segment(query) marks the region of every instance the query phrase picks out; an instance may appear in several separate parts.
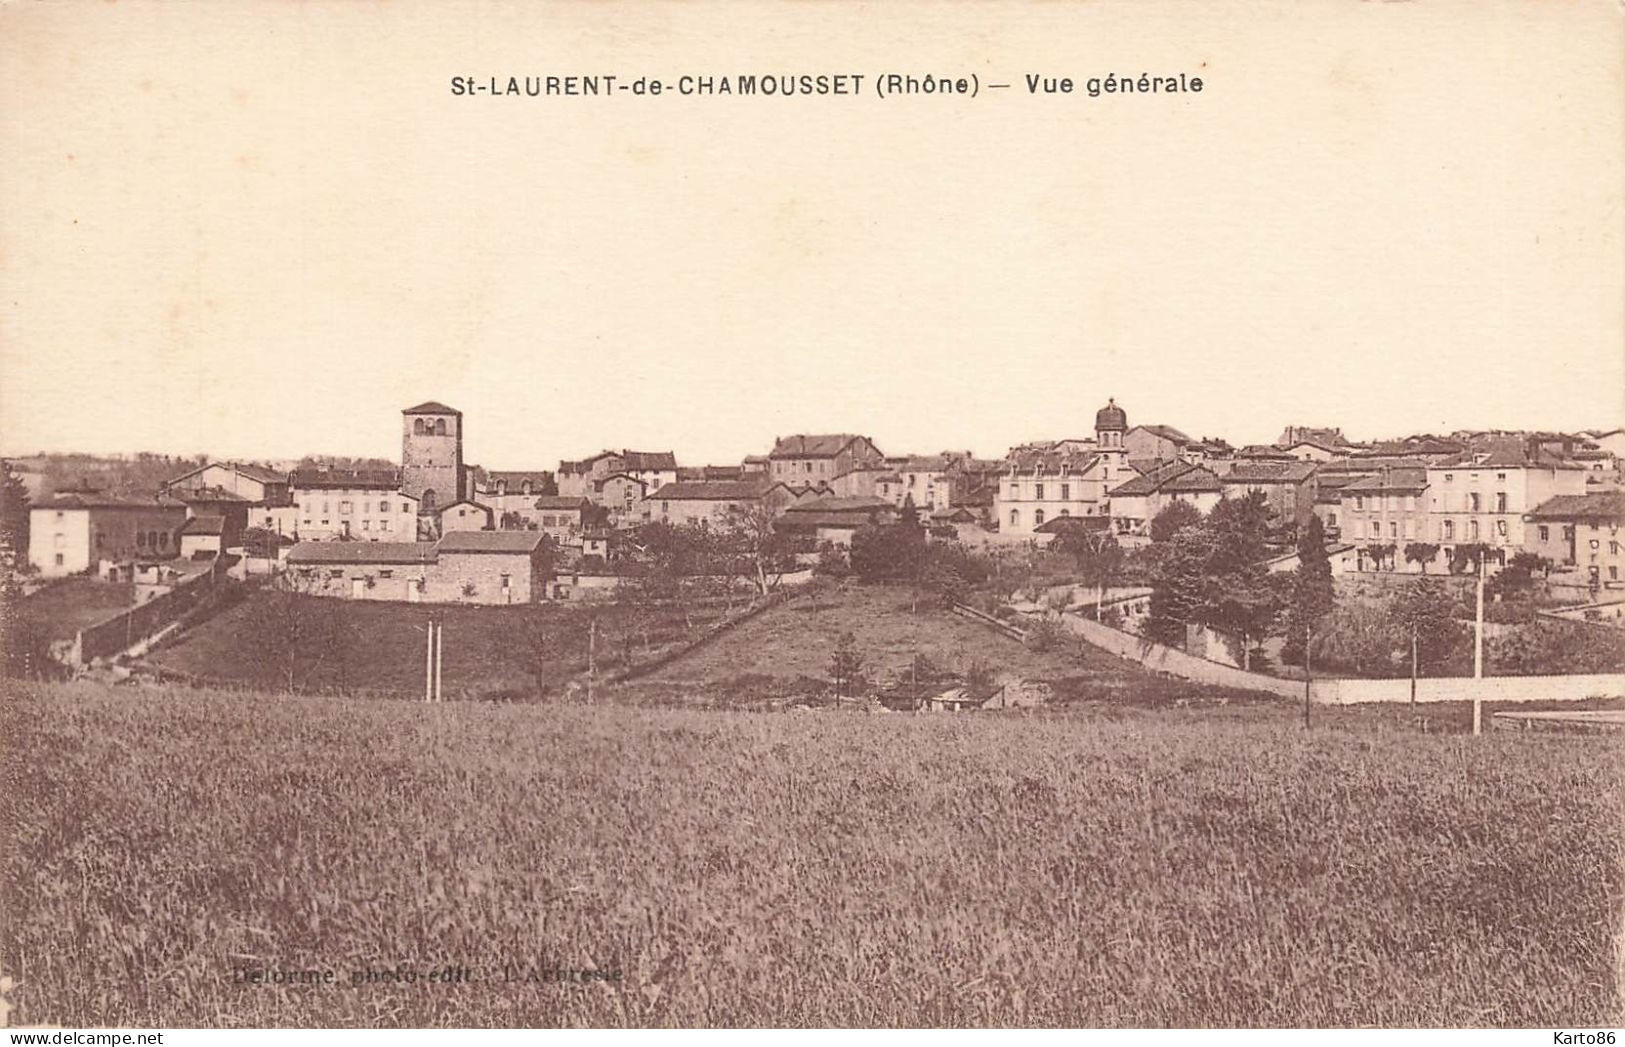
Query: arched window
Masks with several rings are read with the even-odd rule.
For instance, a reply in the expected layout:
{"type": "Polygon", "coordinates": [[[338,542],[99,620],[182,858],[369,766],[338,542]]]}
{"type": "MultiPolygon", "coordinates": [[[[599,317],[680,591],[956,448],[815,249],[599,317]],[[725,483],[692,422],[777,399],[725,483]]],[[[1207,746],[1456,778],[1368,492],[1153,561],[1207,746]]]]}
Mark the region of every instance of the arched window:
{"type": "Polygon", "coordinates": [[[442,418],[434,419],[433,428],[434,435],[446,435],[447,431],[446,423],[446,419],[442,418]]]}
{"type": "Polygon", "coordinates": [[[422,435],[426,433],[427,427],[425,420],[421,417],[414,418],[413,432],[417,435],[422,435]]]}
{"type": "Polygon", "coordinates": [[[1036,509],[1034,515],[1034,526],[1036,527],[1043,524],[1045,520],[1045,514],[1043,509],[1036,509]]]}
{"type": "Polygon", "coordinates": [[[436,492],[432,489],[425,489],[422,494],[421,499],[421,506],[425,509],[432,509],[436,507],[437,501],[436,492]]]}
{"type": "Polygon", "coordinates": [[[526,496],[532,495],[533,491],[532,482],[529,480],[524,480],[521,486],[521,493],[526,496]]]}
{"type": "Polygon", "coordinates": [[[1012,527],[1019,526],[1019,510],[1016,509],[1012,509],[1010,515],[1010,523],[1012,527]]]}

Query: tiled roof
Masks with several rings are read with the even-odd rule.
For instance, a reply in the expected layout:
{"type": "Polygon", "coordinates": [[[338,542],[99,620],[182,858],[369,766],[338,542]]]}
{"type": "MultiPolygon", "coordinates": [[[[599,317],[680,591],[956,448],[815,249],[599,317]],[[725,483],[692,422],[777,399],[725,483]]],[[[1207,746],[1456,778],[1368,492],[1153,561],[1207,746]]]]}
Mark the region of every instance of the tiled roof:
{"type": "Polygon", "coordinates": [[[1153,434],[1182,446],[1195,442],[1187,435],[1171,426],[1163,425],[1139,425],[1134,428],[1145,430],[1153,434]]]}
{"type": "Polygon", "coordinates": [[[319,470],[297,470],[289,474],[289,487],[297,489],[370,489],[396,491],[400,485],[400,474],[394,470],[376,470],[323,469],[319,470]]]}
{"type": "Polygon", "coordinates": [[[1109,492],[1109,497],[1129,497],[1144,496],[1159,492],[1197,493],[1222,491],[1222,482],[1218,476],[1206,468],[1183,462],[1167,462],[1160,468],[1129,480],[1109,492]]]}
{"type": "Polygon", "coordinates": [[[1421,491],[1428,487],[1426,469],[1390,469],[1380,473],[1358,477],[1340,486],[1341,495],[1375,493],[1390,491],[1421,491]]]}
{"type": "Polygon", "coordinates": [[[181,502],[166,498],[83,491],[64,491],[31,505],[31,509],[120,509],[143,510],[164,509],[184,511],[184,506],[181,502]]]}
{"type": "Polygon", "coordinates": [[[307,542],[299,542],[286,554],[289,564],[330,564],[334,565],[361,564],[427,564],[435,561],[435,543],[421,542],[307,542]]]}
{"type": "Polygon", "coordinates": [[[462,554],[479,553],[530,553],[539,547],[547,538],[542,531],[516,530],[501,531],[453,531],[444,535],[436,545],[437,552],[462,554]]]}
{"type": "Polygon", "coordinates": [[[1501,443],[1492,446],[1489,450],[1462,453],[1431,464],[1429,468],[1439,469],[1502,468],[1579,469],[1585,468],[1544,450],[1531,450],[1523,444],[1501,443]]]}
{"type": "Polygon", "coordinates": [[[195,468],[171,479],[168,483],[172,485],[179,485],[185,480],[210,468],[217,467],[230,470],[255,481],[266,484],[285,483],[287,478],[284,474],[258,465],[223,462],[214,462],[195,468]]]}
{"type": "Polygon", "coordinates": [[[526,481],[530,481],[534,485],[545,484],[553,479],[552,473],[544,470],[488,470],[485,474],[487,487],[491,486],[500,481],[508,484],[510,488],[515,488],[526,481]]]}
{"type": "Polygon", "coordinates": [[[786,508],[785,513],[865,513],[880,509],[896,508],[891,501],[882,498],[869,496],[848,497],[824,497],[806,500],[786,508]]]}
{"type": "Polygon", "coordinates": [[[225,522],[223,516],[208,514],[191,517],[181,528],[180,534],[217,535],[223,534],[225,527],[225,522]]]}
{"type": "Polygon", "coordinates": [[[1296,461],[1251,460],[1237,462],[1223,475],[1224,483],[1301,483],[1317,472],[1316,463],[1296,461]]]}
{"type": "Polygon", "coordinates": [[[461,412],[440,402],[432,401],[427,401],[412,407],[402,410],[402,415],[433,414],[447,414],[460,416],[461,412]]]}
{"type": "Polygon", "coordinates": [[[670,451],[651,452],[624,450],[621,455],[624,461],[624,468],[633,471],[658,471],[675,470],[677,466],[674,453],[670,451]]]}
{"type": "Polygon", "coordinates": [[[1384,468],[1395,468],[1418,469],[1425,468],[1429,465],[1425,459],[1411,455],[1370,455],[1366,456],[1355,456],[1345,460],[1322,463],[1318,471],[1321,478],[1337,474],[1354,475],[1368,475],[1380,471],[1384,468]]]}
{"type": "Polygon", "coordinates": [[[743,480],[715,480],[681,481],[666,484],[647,496],[651,499],[666,500],[711,500],[732,501],[749,500],[759,498],[773,486],[772,482],[763,477],[743,480]]]}
{"type": "Polygon", "coordinates": [[[1165,492],[1194,493],[1222,491],[1222,482],[1216,474],[1202,467],[1195,467],[1189,470],[1171,476],[1160,484],[1159,490],[1165,492]]]}
{"type": "Polygon", "coordinates": [[[1557,496],[1548,500],[1527,514],[1530,519],[1581,520],[1615,523],[1625,523],[1625,491],[1609,491],[1575,495],[1557,496]]]}
{"type": "Polygon", "coordinates": [[[187,503],[198,503],[221,502],[250,504],[253,500],[217,486],[212,487],[182,488],[171,491],[172,497],[187,503]]]}
{"type": "Polygon", "coordinates": [[[789,530],[819,527],[858,528],[870,523],[870,516],[866,514],[832,511],[817,511],[813,512],[785,513],[774,522],[774,527],[789,530]]]}
{"type": "Polygon", "coordinates": [[[553,495],[538,495],[532,504],[534,508],[546,510],[550,509],[557,510],[583,509],[591,504],[587,499],[580,497],[553,495]]]}
{"type": "Polygon", "coordinates": [[[1038,471],[1059,474],[1064,468],[1069,475],[1080,475],[1087,472],[1099,459],[1099,455],[1093,452],[1079,452],[1031,449],[1013,452],[1007,463],[1019,473],[1038,471]]]}
{"type": "Polygon", "coordinates": [[[853,442],[867,438],[854,434],[841,433],[812,435],[800,434],[778,438],[773,449],[768,456],[772,459],[793,458],[833,458],[853,442]]]}

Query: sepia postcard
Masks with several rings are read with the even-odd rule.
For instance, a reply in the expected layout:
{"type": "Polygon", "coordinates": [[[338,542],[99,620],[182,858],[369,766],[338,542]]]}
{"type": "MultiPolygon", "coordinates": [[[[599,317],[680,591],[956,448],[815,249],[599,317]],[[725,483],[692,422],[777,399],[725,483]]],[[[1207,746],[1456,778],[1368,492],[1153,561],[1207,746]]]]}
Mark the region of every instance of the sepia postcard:
{"type": "Polygon", "coordinates": [[[254,1030],[321,1030],[338,1040],[518,1029],[1078,1029],[1185,1042],[1231,1029],[1398,1030],[1530,1030],[1531,1042],[1603,1047],[1625,1018],[1625,8],[1613,0],[681,2],[0,0],[0,1029],[8,1044],[182,1044],[254,1030]]]}

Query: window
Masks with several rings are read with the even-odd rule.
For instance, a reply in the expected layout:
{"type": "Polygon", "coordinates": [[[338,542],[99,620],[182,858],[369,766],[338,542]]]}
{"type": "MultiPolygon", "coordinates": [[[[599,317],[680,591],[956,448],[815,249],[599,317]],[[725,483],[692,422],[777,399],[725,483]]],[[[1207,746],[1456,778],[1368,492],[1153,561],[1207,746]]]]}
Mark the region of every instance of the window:
{"type": "Polygon", "coordinates": [[[1364,500],[1363,496],[1355,496],[1355,509],[1363,511],[1364,507],[1364,500]]]}
{"type": "Polygon", "coordinates": [[[1540,525],[1538,528],[1538,537],[1541,542],[1545,542],[1549,540],[1549,525],[1540,525]]]}
{"type": "Polygon", "coordinates": [[[1504,520],[1496,520],[1496,534],[1501,537],[1506,537],[1508,533],[1507,522],[1504,520]]]}
{"type": "Polygon", "coordinates": [[[159,546],[164,549],[167,549],[169,545],[169,534],[166,532],[160,532],[157,534],[159,546]]]}
{"type": "Polygon", "coordinates": [[[1478,492],[1470,492],[1467,496],[1467,507],[1469,512],[1479,512],[1481,505],[1481,500],[1478,492]]]}
{"type": "Polygon", "coordinates": [[[1327,526],[1333,527],[1337,526],[1337,515],[1335,511],[1327,513],[1327,526]]]}
{"type": "Polygon", "coordinates": [[[1444,540],[1449,541],[1454,539],[1454,522],[1450,520],[1444,520],[1442,526],[1442,530],[1441,535],[1444,540]]]}
{"type": "Polygon", "coordinates": [[[391,525],[388,519],[379,521],[379,531],[391,531],[391,525]]]}
{"type": "Polygon", "coordinates": [[[389,513],[389,504],[387,500],[382,500],[379,504],[379,512],[384,513],[389,513]]]}
{"type": "Polygon", "coordinates": [[[1496,479],[1499,481],[1506,481],[1506,473],[1502,472],[1496,474],[1496,479]]]}
{"type": "Polygon", "coordinates": [[[1416,496],[1413,494],[1409,494],[1405,496],[1405,509],[1408,511],[1414,511],[1416,508],[1416,496]]]}
{"type": "Polygon", "coordinates": [[[64,556],[61,552],[54,554],[54,564],[58,566],[64,565],[64,556]]]}
{"type": "Polygon", "coordinates": [[[500,574],[500,586],[505,589],[509,588],[511,583],[510,575],[506,573],[500,574]]]}
{"type": "Polygon", "coordinates": [[[1062,483],[1060,486],[1060,499],[1064,501],[1070,500],[1071,496],[1070,491],[1070,484],[1062,483]]]}
{"type": "Polygon", "coordinates": [[[346,500],[341,500],[339,504],[339,510],[340,514],[349,514],[352,510],[352,505],[350,501],[346,500]]]}
{"type": "Polygon", "coordinates": [[[1508,501],[1506,492],[1497,492],[1495,496],[1495,512],[1500,513],[1506,513],[1508,510],[1508,501]]]}
{"type": "Polygon", "coordinates": [[[1480,528],[1479,521],[1475,520],[1470,520],[1468,526],[1470,540],[1476,540],[1480,538],[1480,528]]]}
{"type": "Polygon", "coordinates": [[[1371,537],[1380,537],[1381,533],[1381,529],[1380,522],[1372,520],[1369,525],[1371,537]]]}
{"type": "Polygon", "coordinates": [[[1609,552],[1613,555],[1618,555],[1620,551],[1620,545],[1618,541],[1611,541],[1609,544],[1609,552]]]}
{"type": "Polygon", "coordinates": [[[339,579],[343,578],[344,572],[343,568],[331,568],[329,571],[329,578],[339,579]]]}
{"type": "Polygon", "coordinates": [[[370,530],[370,519],[363,519],[361,522],[361,530],[370,530]]]}
{"type": "Polygon", "coordinates": [[[1034,515],[1034,523],[1035,527],[1044,523],[1045,517],[1045,512],[1041,509],[1036,509],[1034,515]]]}
{"type": "Polygon", "coordinates": [[[1398,531],[1398,522],[1390,522],[1390,537],[1396,538],[1399,536],[1398,531]]]}
{"type": "Polygon", "coordinates": [[[393,576],[393,569],[380,569],[378,573],[380,579],[391,579],[393,576]]]}
{"type": "Polygon", "coordinates": [[[401,502],[401,512],[404,513],[410,512],[410,505],[405,502],[401,502]]]}
{"type": "Polygon", "coordinates": [[[1019,510],[1015,510],[1013,509],[1010,514],[1010,523],[1012,527],[1019,526],[1019,510]]]}
{"type": "Polygon", "coordinates": [[[1451,482],[1453,479],[1453,474],[1447,472],[1444,476],[1444,482],[1451,482]]]}
{"type": "MultiPolygon", "coordinates": [[[[145,532],[137,531],[136,536],[137,544],[138,548],[145,548],[147,536],[145,532]]],[[[64,536],[56,535],[56,545],[61,546],[65,544],[64,536]]]]}
{"type": "Polygon", "coordinates": [[[1009,497],[1014,500],[1019,498],[1019,484],[1012,484],[1010,487],[1010,492],[1009,497]]]}

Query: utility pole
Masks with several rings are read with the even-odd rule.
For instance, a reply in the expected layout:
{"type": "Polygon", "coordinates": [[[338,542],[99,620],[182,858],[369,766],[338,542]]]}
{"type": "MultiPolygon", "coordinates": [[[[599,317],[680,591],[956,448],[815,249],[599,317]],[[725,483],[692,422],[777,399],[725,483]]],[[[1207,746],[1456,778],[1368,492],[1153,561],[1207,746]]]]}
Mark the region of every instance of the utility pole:
{"type": "Polygon", "coordinates": [[[589,627],[588,660],[587,701],[589,705],[594,703],[595,659],[595,652],[597,629],[597,618],[595,614],[590,620],[589,627]]]}
{"type": "Polygon", "coordinates": [[[1306,624],[1305,631],[1304,666],[1305,674],[1304,697],[1304,725],[1307,730],[1311,727],[1311,684],[1312,676],[1310,647],[1312,635],[1312,627],[1306,624]]]}
{"type": "Polygon", "coordinates": [[[443,623],[437,620],[435,624],[435,672],[434,687],[435,695],[434,699],[437,703],[443,701],[442,679],[443,671],[443,623]]]}
{"type": "Polygon", "coordinates": [[[424,703],[433,701],[434,638],[434,624],[431,616],[425,630],[426,645],[425,662],[424,703]]]}
{"type": "Polygon", "coordinates": [[[1410,704],[1414,710],[1416,699],[1418,668],[1418,625],[1413,621],[1412,625],[1411,648],[1410,704]]]}
{"type": "MultiPolygon", "coordinates": [[[[1481,680],[1483,676],[1484,595],[1485,589],[1484,569],[1488,551],[1481,548],[1479,558],[1476,592],[1475,642],[1474,661],[1474,680],[1481,680]]],[[[1481,732],[1481,721],[1482,689],[1475,686],[1473,701],[1473,734],[1477,737],[1481,732]]]]}

